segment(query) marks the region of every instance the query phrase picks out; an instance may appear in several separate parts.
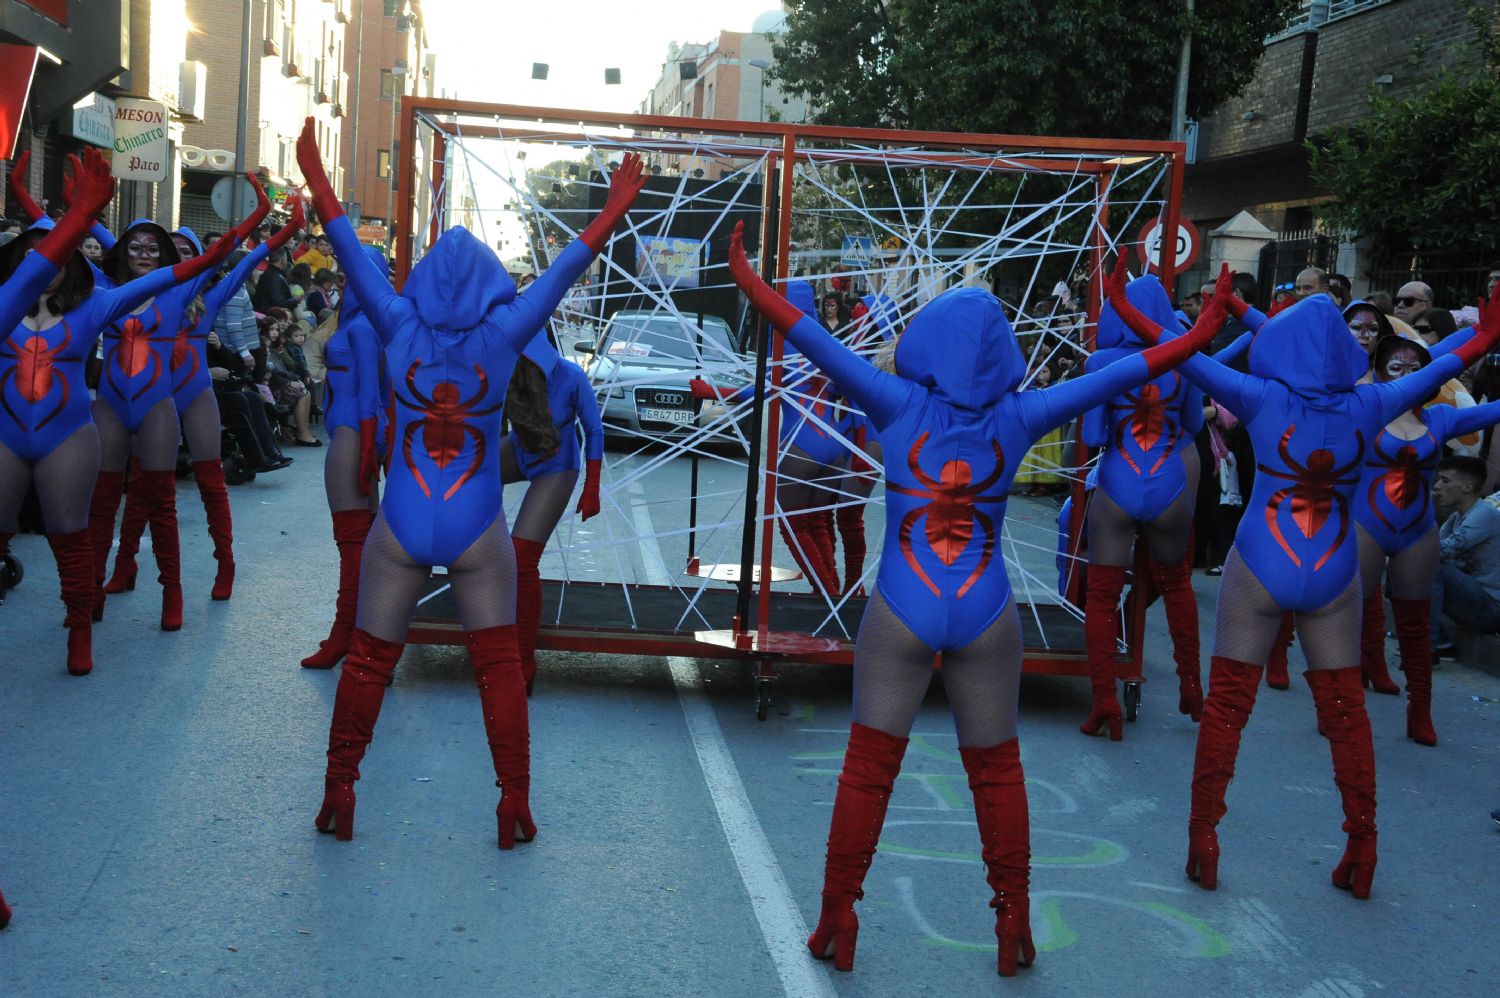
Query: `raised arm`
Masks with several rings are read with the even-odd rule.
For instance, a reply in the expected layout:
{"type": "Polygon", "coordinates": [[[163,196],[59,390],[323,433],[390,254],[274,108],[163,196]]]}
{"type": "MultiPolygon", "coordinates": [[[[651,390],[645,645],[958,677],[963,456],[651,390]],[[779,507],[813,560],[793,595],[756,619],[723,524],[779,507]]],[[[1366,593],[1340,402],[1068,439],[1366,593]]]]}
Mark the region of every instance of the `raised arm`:
{"type": "Polygon", "coordinates": [[[512,348],[519,352],[530,342],[536,331],[556,309],[573,284],[604,248],[613,230],[624,218],[645,183],[645,174],[640,156],[633,152],[626,154],[611,176],[609,191],[604,208],[572,243],[567,247],[509,307],[520,318],[519,322],[501,324],[512,348]]]}
{"type": "Polygon", "coordinates": [[[1244,323],[1251,333],[1259,332],[1269,319],[1265,314],[1234,294],[1231,287],[1225,303],[1229,314],[1244,323]]]}
{"type": "Polygon", "coordinates": [[[1191,330],[1150,347],[1140,353],[1124,357],[1096,371],[1045,389],[1020,393],[1019,400],[1026,431],[1034,440],[1091,408],[1104,403],[1121,392],[1144,383],[1179,365],[1211,341],[1221,327],[1225,317],[1225,306],[1220,297],[1228,285],[1229,274],[1226,267],[1221,273],[1213,303],[1205,307],[1191,330]]]}
{"type": "MultiPolygon", "coordinates": [[[[294,198],[289,223],[245,255],[228,274],[204,296],[208,315],[215,316],[228,299],[233,296],[260,264],[269,257],[270,253],[284,245],[305,226],[305,213],[301,198],[294,198]]],[[[242,242],[254,230],[254,226],[242,227],[243,234],[238,241],[242,242]]]]}
{"type": "Polygon", "coordinates": [[[897,376],[884,373],[843,345],[818,322],[813,320],[763,281],[750,265],[743,247],[743,221],[735,226],[729,252],[730,274],[752,305],[827,377],[838,384],[880,430],[888,426],[904,411],[918,387],[897,376]]]}
{"type": "Polygon", "coordinates": [[[334,247],[336,256],[361,307],[383,343],[390,343],[401,323],[415,318],[415,305],[398,294],[373,262],[368,259],[326,175],[316,141],[313,118],[308,117],[297,143],[297,159],[312,196],[314,209],[334,247]]]}
{"type": "Polygon", "coordinates": [[[1440,357],[1435,355],[1432,362],[1420,370],[1389,382],[1359,386],[1359,390],[1374,394],[1378,400],[1383,423],[1427,400],[1447,381],[1458,376],[1462,371],[1485,355],[1500,338],[1500,293],[1481,306],[1480,318],[1471,337],[1440,357]]]}
{"type": "MultiPolygon", "coordinates": [[[[1210,357],[1195,355],[1181,363],[1182,372],[1209,397],[1225,407],[1241,420],[1248,420],[1258,408],[1265,384],[1263,379],[1236,371],[1210,357]]],[[[1125,323],[1146,343],[1154,344],[1163,339],[1170,341],[1182,335],[1165,330],[1138,310],[1128,299],[1124,282],[1128,275],[1125,258],[1121,256],[1105,285],[1109,303],[1125,323]]],[[[1219,300],[1229,292],[1229,272],[1226,264],[1221,270],[1213,299],[1205,308],[1228,308],[1228,300],[1219,300]]]]}
{"type": "Polygon", "coordinates": [[[1500,422],[1500,400],[1462,408],[1446,404],[1430,406],[1424,411],[1439,441],[1457,438],[1483,430],[1500,422]]]}
{"type": "Polygon", "coordinates": [[[22,153],[17,159],[13,168],[8,177],[10,191],[13,197],[23,210],[30,221],[34,222],[44,217],[44,212],[32,196],[26,186],[24,176],[28,171],[30,152],[29,150],[22,153]]]}

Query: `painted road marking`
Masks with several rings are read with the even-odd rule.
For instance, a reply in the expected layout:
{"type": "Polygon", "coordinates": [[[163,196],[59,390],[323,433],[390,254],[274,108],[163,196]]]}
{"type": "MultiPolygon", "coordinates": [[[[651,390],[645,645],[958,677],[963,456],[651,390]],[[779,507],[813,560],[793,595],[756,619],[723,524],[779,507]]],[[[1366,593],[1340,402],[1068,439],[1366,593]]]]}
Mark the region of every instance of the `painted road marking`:
{"type": "MultiPolygon", "coordinates": [[[[825,968],[811,959],[805,944],[809,932],[745,790],[712,707],[704,693],[701,675],[694,660],[669,656],[668,664],[688,729],[705,781],[742,881],[785,994],[791,998],[833,998],[835,993],[825,968]]],[[[644,503],[632,502],[632,513],[647,583],[667,586],[673,577],[668,573],[644,503]]],[[[638,500],[645,496],[639,482],[632,482],[627,490],[638,500]]]]}

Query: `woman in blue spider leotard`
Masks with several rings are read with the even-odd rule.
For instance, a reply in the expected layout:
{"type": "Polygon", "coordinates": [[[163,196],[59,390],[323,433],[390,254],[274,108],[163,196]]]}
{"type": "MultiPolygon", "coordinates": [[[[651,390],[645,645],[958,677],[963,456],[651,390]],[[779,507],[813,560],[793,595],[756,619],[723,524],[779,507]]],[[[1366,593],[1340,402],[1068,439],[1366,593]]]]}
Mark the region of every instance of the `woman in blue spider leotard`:
{"type": "MultiPolygon", "coordinates": [[[[1112,740],[1122,739],[1122,713],[1116,694],[1117,609],[1137,532],[1143,529],[1149,547],[1151,580],[1163,598],[1179,680],[1179,711],[1198,720],[1203,705],[1200,678],[1197,603],[1191,583],[1191,565],[1185,557],[1198,487],[1199,461],[1193,437],[1202,426],[1203,393],[1176,371],[1171,371],[1086,413],[1082,425],[1083,442],[1100,452],[1098,486],[1088,504],[1089,547],[1085,623],[1085,634],[1093,698],[1092,711],[1080,729],[1091,736],[1107,725],[1112,740]]],[[[1098,318],[1096,349],[1084,366],[1087,373],[1145,348],[1106,302],[1098,318]]],[[[1132,302],[1164,327],[1175,322],[1169,298],[1152,277],[1131,285],[1132,302]]]]}
{"type": "MultiPolygon", "coordinates": [[[[1259,470],[1221,580],[1209,690],[1200,727],[1194,768],[1187,874],[1208,889],[1216,888],[1219,851],[1216,833],[1241,734],[1253,706],[1260,673],[1285,611],[1294,611],[1309,667],[1306,677],[1314,696],[1320,729],[1328,739],[1346,817],[1347,847],[1332,876],[1334,884],[1367,899],[1376,863],[1375,776],[1370,726],[1364,705],[1359,658],[1361,595],[1352,503],[1373,442],[1392,419],[1421,402],[1484,353],[1500,334],[1500,305],[1486,310],[1484,331],[1422,370],[1394,381],[1358,384],[1369,363],[1336,305],[1326,295],[1315,295],[1276,315],[1257,333],[1249,353],[1249,374],[1238,373],[1209,358],[1193,358],[1181,368],[1204,392],[1245,422],[1255,448],[1259,470]]],[[[1147,343],[1162,335],[1164,327],[1139,313],[1126,298],[1123,262],[1109,282],[1110,302],[1147,343]]]]}
{"type": "MultiPolygon", "coordinates": [[[[1379,664],[1373,678],[1368,663],[1365,676],[1379,692],[1400,693],[1383,668],[1384,616],[1381,600],[1382,577],[1386,577],[1407,686],[1407,737],[1430,747],[1437,743],[1431,717],[1432,656],[1430,610],[1432,581],[1439,561],[1437,526],[1431,500],[1431,484],[1446,441],[1500,423],[1500,401],[1461,409],[1443,404],[1416,407],[1403,413],[1378,432],[1367,455],[1354,503],[1365,604],[1361,661],[1379,664]]],[[[1432,362],[1432,356],[1424,343],[1392,334],[1375,344],[1373,371],[1376,381],[1390,381],[1418,371],[1432,362]]]]}
{"type": "Polygon", "coordinates": [[[1158,376],[1211,338],[1223,316],[1222,306],[1210,309],[1189,337],[1131,356],[1089,375],[1043,390],[1016,392],[1025,372],[1024,358],[996,297],[976,288],[953,289],[930,301],[911,320],[895,349],[895,374],[883,373],[839,343],[831,334],[759,279],[746,258],[739,225],[730,248],[730,273],[754,306],[867,415],[885,445],[887,526],[875,589],[862,619],[855,651],[854,717],[832,816],[820,921],[808,944],[815,957],[833,956],[838,969],[852,969],[858,922],[853,909],[870,862],[912,724],[931,677],[934,652],[943,653],[943,681],[957,724],[960,753],[969,776],[994,900],[1001,975],[1008,975],[1034,958],[1028,923],[1029,831],[1016,728],[1021,649],[1020,623],[997,540],[1015,467],[1035,440],[1091,407],[1158,376]]]}
{"type": "Polygon", "coordinates": [[[644,182],[639,156],[628,153],[612,176],[604,210],[522,295],[489,248],[464,229],[450,229],[423,255],[398,295],[367,258],[322,167],[310,117],[298,142],[298,161],[351,289],[383,345],[397,406],[395,442],[385,494],[363,551],[356,626],[343,667],[331,722],[324,802],[315,824],[345,840],[353,837],[354,783],[418,600],[435,565],[446,565],[478,685],[501,799],[496,811],[500,849],[532,839],[536,831],[528,804],[530,756],[526,697],[515,630],[515,556],[502,508],[500,415],[515,361],[624,218],[644,182]]]}

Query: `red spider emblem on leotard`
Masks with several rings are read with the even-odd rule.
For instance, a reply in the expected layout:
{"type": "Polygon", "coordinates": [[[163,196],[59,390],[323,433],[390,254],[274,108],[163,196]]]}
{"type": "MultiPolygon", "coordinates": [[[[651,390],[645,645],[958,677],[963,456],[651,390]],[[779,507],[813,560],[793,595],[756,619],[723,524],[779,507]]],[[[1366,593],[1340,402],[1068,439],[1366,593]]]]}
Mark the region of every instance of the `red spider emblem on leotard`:
{"type": "Polygon", "coordinates": [[[1171,393],[1162,398],[1158,385],[1149,382],[1141,387],[1138,394],[1128,392],[1122,397],[1133,406],[1130,414],[1118,424],[1116,435],[1116,449],[1137,475],[1155,474],[1172,454],[1179,435],[1178,424],[1167,411],[1181,393],[1182,379],[1175,372],[1171,372],[1174,381],[1171,393]],[[1141,453],[1148,454],[1165,433],[1169,437],[1167,446],[1151,467],[1143,472],[1124,445],[1124,438],[1127,428],[1141,453]]]}
{"type": "Polygon", "coordinates": [[[1413,522],[1418,522],[1426,517],[1430,495],[1427,478],[1434,465],[1439,449],[1435,444],[1426,460],[1420,457],[1417,448],[1408,443],[1399,447],[1394,455],[1386,453],[1381,446],[1381,438],[1377,436],[1373,448],[1378,459],[1369,463],[1368,467],[1386,469],[1371,484],[1367,492],[1367,502],[1377,518],[1389,529],[1395,532],[1397,528],[1392,525],[1376,501],[1376,491],[1381,488],[1392,507],[1403,512],[1420,500],[1421,507],[1413,522]]]}
{"type": "MultiPolygon", "coordinates": [[[[198,323],[191,322],[179,330],[175,338],[169,366],[173,375],[174,393],[185,387],[196,375],[200,366],[197,352],[192,345],[193,333],[198,323]]],[[[201,338],[206,340],[206,335],[201,338]]]]}
{"type": "Polygon", "coordinates": [[[160,327],[162,317],[158,308],[152,306],[152,324],[148,327],[137,314],[129,316],[120,324],[117,336],[106,335],[106,341],[114,341],[107,349],[104,361],[106,376],[117,393],[123,398],[127,394],[116,379],[116,374],[123,374],[125,378],[133,380],[149,367],[153,369],[146,383],[131,397],[130,402],[138,399],[154,386],[163,373],[161,358],[151,347],[152,343],[175,342],[175,336],[154,336],[160,327]]]}
{"type": "Polygon", "coordinates": [[[902,552],[912,569],[935,596],[942,596],[941,591],[920,565],[912,548],[910,535],[917,521],[926,515],[925,533],[929,545],[945,566],[952,566],[969,546],[976,520],[984,531],[983,548],[979,563],[956,593],[961,599],[983,573],[991,560],[996,539],[992,517],[976,507],[978,503],[1005,502],[1007,495],[984,496],[984,492],[995,485],[1003,474],[1004,456],[998,441],[991,441],[995,462],[994,470],[981,482],[971,483],[972,469],[967,461],[958,460],[946,461],[936,481],[919,466],[920,452],[931,434],[924,432],[914,443],[908,455],[909,470],[925,488],[915,489],[887,482],[887,490],[927,500],[927,504],[909,511],[900,524],[899,541],[902,552]]]}
{"type": "Polygon", "coordinates": [[[440,381],[433,387],[430,399],[415,385],[415,375],[422,362],[418,360],[412,363],[405,376],[405,382],[414,402],[395,392],[395,398],[400,404],[424,415],[405,426],[402,442],[403,457],[422,491],[429,499],[433,494],[412,457],[412,444],[417,431],[423,432],[423,444],[431,461],[441,470],[459,456],[468,438],[472,436],[475,446],[472,463],[442,497],[444,501],[449,499],[481,468],[486,452],[486,442],[480,431],[466,423],[466,417],[488,415],[499,410],[502,401],[484,409],[473,409],[488,393],[490,383],[484,370],[477,364],[473,367],[479,379],[479,389],[469,400],[460,400],[459,387],[451,381],[440,381]]]}
{"type": "Polygon", "coordinates": [[[17,362],[0,379],[0,404],[18,425],[24,425],[5,399],[5,387],[12,378],[22,399],[29,405],[35,405],[48,395],[55,381],[60,387],[60,399],[51,412],[36,425],[35,429],[39,430],[65,409],[70,400],[71,390],[67,377],[55,369],[55,358],[68,347],[71,337],[70,331],[65,325],[62,339],[55,348],[49,348],[44,337],[33,335],[18,345],[11,339],[0,345],[0,356],[17,362]]]}
{"type": "Polygon", "coordinates": [[[1280,528],[1278,517],[1282,503],[1290,497],[1292,517],[1303,536],[1310,540],[1325,526],[1331,513],[1337,511],[1340,526],[1335,540],[1313,566],[1313,571],[1318,571],[1343,544],[1349,529],[1349,511],[1346,499],[1337,492],[1337,487],[1357,484],[1358,477],[1344,478],[1362,464],[1364,441],[1361,433],[1355,432],[1358,449],[1354,458],[1345,466],[1335,467],[1333,452],[1323,448],[1314,449],[1308,456],[1305,466],[1293,458],[1289,451],[1289,442],[1297,427],[1293,424],[1285,430],[1278,446],[1279,457],[1292,472],[1283,471],[1258,463],[1260,472],[1294,481],[1294,485],[1279,490],[1270,498],[1265,515],[1270,533],[1295,566],[1302,567],[1302,561],[1287,542],[1280,528]]]}

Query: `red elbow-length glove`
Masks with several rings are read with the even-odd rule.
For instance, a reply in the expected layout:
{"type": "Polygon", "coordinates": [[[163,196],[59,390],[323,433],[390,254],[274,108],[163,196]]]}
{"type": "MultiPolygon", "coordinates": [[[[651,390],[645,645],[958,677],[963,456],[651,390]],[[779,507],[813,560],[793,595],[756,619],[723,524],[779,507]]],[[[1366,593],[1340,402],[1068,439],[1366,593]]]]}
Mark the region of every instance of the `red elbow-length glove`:
{"type": "MultiPolygon", "coordinates": [[[[30,151],[26,151],[17,159],[14,167],[9,176],[9,184],[12,195],[21,206],[29,219],[33,222],[43,217],[43,212],[26,187],[22,176],[27,172],[30,158],[30,151]]],[[[65,193],[68,186],[65,182],[65,193]]],[[[67,201],[71,203],[70,197],[67,201]]]]}
{"type": "Polygon", "coordinates": [[[297,197],[293,201],[289,221],[266,240],[266,245],[271,252],[284,245],[298,232],[305,227],[305,211],[301,198],[297,197]]]}
{"type": "Polygon", "coordinates": [[[38,252],[60,269],[89,232],[96,214],[106,206],[114,195],[115,183],[108,164],[99,152],[91,147],[85,150],[82,157],[70,156],[75,178],[74,199],[68,210],[37,248],[38,252]]]}
{"type": "Polygon", "coordinates": [[[638,154],[632,152],[626,154],[610,178],[610,186],[605,206],[578,238],[597,254],[602,251],[612,231],[624,217],[645,183],[645,176],[642,161],[638,154]]]}
{"type": "Polygon", "coordinates": [[[379,477],[380,465],[377,455],[376,443],[377,435],[377,421],[374,417],[360,420],[359,424],[360,446],[359,458],[358,485],[361,495],[368,497],[372,494],[379,477]]]}
{"type": "Polygon", "coordinates": [[[601,461],[597,459],[586,460],[585,484],[576,511],[581,517],[585,521],[598,514],[601,509],[600,494],[599,496],[601,461]]]}
{"type": "Polygon", "coordinates": [[[344,210],[326,174],[316,140],[314,119],[308,116],[297,142],[297,160],[311,195],[314,210],[321,222],[326,225],[335,219],[344,215],[344,210]]]}
{"type": "Polygon", "coordinates": [[[1211,301],[1205,307],[1189,332],[1164,343],[1159,342],[1163,329],[1139,311],[1126,297],[1125,282],[1128,272],[1123,255],[1104,284],[1111,305],[1124,323],[1146,343],[1151,345],[1142,355],[1153,378],[1181,363],[1212,341],[1224,322],[1232,285],[1232,275],[1227,265],[1222,265],[1211,301]]]}
{"type": "Polygon", "coordinates": [[[744,222],[737,222],[732,236],[729,253],[729,267],[732,278],[747,296],[752,306],[763,315],[775,327],[784,333],[804,317],[804,313],[761,279],[751,266],[746,255],[743,243],[744,222]]]}

